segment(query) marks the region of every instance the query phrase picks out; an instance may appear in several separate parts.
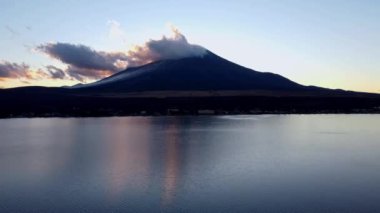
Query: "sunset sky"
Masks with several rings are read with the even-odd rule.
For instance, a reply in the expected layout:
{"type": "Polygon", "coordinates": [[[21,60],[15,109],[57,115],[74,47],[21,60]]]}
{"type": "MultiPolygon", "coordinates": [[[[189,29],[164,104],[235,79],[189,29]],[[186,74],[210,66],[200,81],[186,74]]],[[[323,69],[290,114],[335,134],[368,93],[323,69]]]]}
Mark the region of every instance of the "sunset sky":
{"type": "Polygon", "coordinates": [[[4,88],[30,85],[61,86],[93,81],[119,71],[128,66],[135,66],[164,58],[161,53],[157,55],[162,46],[179,45],[197,44],[229,60],[252,69],[277,73],[301,84],[380,93],[380,0],[320,0],[316,1],[294,0],[270,0],[204,1],[200,0],[184,1],[179,0],[155,1],[138,1],[116,0],[102,1],[68,0],[63,1],[33,0],[0,0],[0,87],[4,88]],[[160,47],[153,50],[151,44],[160,47]]]}

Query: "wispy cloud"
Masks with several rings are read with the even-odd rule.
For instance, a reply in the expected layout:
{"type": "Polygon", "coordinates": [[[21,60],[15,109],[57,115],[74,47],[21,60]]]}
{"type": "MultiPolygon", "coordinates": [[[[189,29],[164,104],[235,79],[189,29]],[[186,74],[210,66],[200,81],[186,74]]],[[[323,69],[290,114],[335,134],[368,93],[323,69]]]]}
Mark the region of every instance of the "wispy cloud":
{"type": "Polygon", "coordinates": [[[113,20],[109,20],[107,23],[108,27],[109,27],[109,31],[108,35],[110,39],[119,39],[124,43],[128,40],[126,39],[126,35],[125,31],[122,28],[120,23],[117,21],[113,20]]]}
{"type": "Polygon", "coordinates": [[[19,34],[17,31],[8,25],[6,25],[4,26],[6,30],[10,33],[12,37],[18,36],[19,34]]]}

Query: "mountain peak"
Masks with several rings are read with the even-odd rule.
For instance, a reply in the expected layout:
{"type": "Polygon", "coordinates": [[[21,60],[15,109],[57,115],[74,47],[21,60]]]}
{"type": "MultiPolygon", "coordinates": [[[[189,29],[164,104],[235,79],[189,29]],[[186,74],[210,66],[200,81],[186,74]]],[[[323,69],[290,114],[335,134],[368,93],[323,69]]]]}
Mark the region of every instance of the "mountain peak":
{"type": "Polygon", "coordinates": [[[83,90],[95,90],[101,92],[126,92],[149,91],[200,91],[204,90],[208,91],[225,90],[299,90],[304,87],[283,77],[272,73],[265,73],[246,68],[229,61],[219,56],[208,50],[206,50],[205,54],[175,59],[162,60],[154,62],[138,67],[132,67],[97,82],[81,86],[76,88],[83,90]]]}

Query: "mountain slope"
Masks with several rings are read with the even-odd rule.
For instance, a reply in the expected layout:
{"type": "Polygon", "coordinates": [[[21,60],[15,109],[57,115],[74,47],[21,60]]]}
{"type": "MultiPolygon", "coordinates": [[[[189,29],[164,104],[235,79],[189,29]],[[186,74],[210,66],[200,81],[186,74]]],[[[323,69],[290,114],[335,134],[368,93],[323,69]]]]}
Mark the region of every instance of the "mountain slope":
{"type": "Polygon", "coordinates": [[[194,57],[172,60],[159,61],[139,67],[131,68],[94,83],[75,87],[76,90],[84,91],[103,92],[125,92],[148,91],[167,91],[210,90],[214,91],[219,90],[284,90],[289,91],[310,90],[311,88],[300,85],[276,74],[259,72],[246,68],[228,61],[208,51],[208,53],[202,57],[194,57]]]}

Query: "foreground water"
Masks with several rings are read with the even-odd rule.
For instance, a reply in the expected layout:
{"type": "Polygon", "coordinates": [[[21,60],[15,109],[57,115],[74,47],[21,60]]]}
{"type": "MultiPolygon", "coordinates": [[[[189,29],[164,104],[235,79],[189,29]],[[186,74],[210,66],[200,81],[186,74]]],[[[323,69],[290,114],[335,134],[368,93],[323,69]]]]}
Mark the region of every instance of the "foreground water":
{"type": "Polygon", "coordinates": [[[62,118],[10,119],[0,120],[0,212],[79,212],[155,212],[160,211],[167,212],[380,212],[380,115],[260,115],[254,116],[166,117],[77,118],[62,118]]]}

